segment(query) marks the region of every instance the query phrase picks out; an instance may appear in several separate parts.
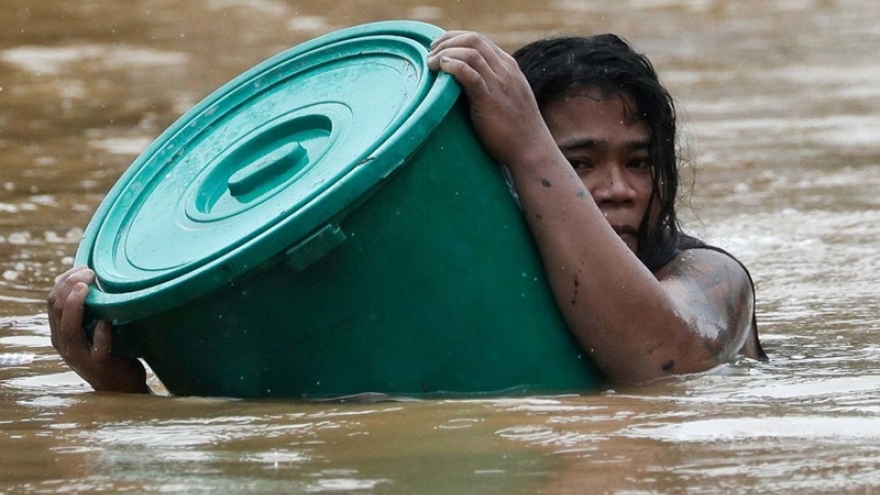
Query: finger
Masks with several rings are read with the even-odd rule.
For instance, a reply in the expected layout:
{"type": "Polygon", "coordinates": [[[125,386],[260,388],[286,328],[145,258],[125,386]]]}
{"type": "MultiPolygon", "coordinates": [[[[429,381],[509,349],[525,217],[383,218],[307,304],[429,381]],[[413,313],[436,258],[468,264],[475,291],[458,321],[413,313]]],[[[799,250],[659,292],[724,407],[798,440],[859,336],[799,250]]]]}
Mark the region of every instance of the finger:
{"type": "MultiPolygon", "coordinates": [[[[474,68],[474,64],[466,62],[456,58],[441,56],[437,63],[437,68],[451,75],[460,83],[471,100],[478,100],[490,93],[490,89],[485,77],[479,70],[474,68]]],[[[482,68],[484,72],[488,70],[484,65],[482,68]]]]}
{"type": "Polygon", "coordinates": [[[445,48],[459,46],[476,47],[484,37],[480,33],[473,31],[466,31],[461,30],[457,31],[448,31],[443,34],[434,40],[430,46],[430,50],[441,50],[445,48]]]}
{"type": "Polygon", "coordinates": [[[84,303],[89,291],[88,285],[82,282],[77,282],[65,300],[57,328],[52,334],[52,343],[61,356],[67,361],[80,361],[85,353],[89,352],[88,340],[82,325],[84,303]]]}
{"type": "Polygon", "coordinates": [[[95,279],[95,275],[92,270],[85,266],[81,266],[69,270],[57,278],[54,286],[50,291],[47,301],[50,305],[59,308],[64,305],[64,302],[75,285],[81,282],[87,284],[93,283],[95,279]]]}
{"type": "Polygon", "coordinates": [[[444,63],[447,68],[452,68],[454,73],[462,66],[458,63],[449,64],[450,60],[460,62],[468,66],[479,75],[482,79],[488,83],[495,81],[498,75],[489,63],[482,52],[476,49],[469,47],[446,47],[428,59],[429,68],[447,71],[443,67],[444,63]]]}
{"type": "Polygon", "coordinates": [[[61,313],[65,305],[67,298],[77,283],[93,284],[96,276],[92,270],[85,266],[81,266],[72,269],[59,276],[54,287],[50,291],[47,301],[50,319],[50,324],[59,322],[61,313]]]}
{"type": "Polygon", "coordinates": [[[450,39],[469,33],[469,31],[461,30],[450,30],[446,31],[432,41],[430,48],[432,49],[450,39]]]}
{"type": "Polygon", "coordinates": [[[74,272],[83,268],[79,266],[70,269],[55,278],[54,284],[47,297],[47,305],[50,315],[50,322],[52,317],[51,313],[60,298],[59,294],[70,275],[74,272]]]}
{"type": "Polygon", "coordinates": [[[493,42],[484,36],[476,32],[460,31],[454,31],[438,38],[432,46],[431,52],[429,55],[429,60],[432,56],[441,55],[445,55],[443,52],[450,49],[459,48],[468,48],[477,52],[491,69],[493,72],[501,73],[507,69],[506,65],[514,60],[493,42]]]}
{"type": "Polygon", "coordinates": [[[54,279],[57,286],[60,282],[66,279],[75,274],[86,272],[91,272],[90,268],[85,265],[78,265],[69,269],[54,279]]]}

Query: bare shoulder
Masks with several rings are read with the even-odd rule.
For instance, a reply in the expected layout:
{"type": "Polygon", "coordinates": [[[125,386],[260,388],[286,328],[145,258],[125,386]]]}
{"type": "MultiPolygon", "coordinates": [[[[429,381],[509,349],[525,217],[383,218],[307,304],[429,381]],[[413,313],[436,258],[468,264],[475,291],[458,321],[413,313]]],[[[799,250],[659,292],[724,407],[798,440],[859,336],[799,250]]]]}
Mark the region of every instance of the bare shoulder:
{"type": "Polygon", "coordinates": [[[732,257],[713,249],[695,248],[682,251],[671,261],[657,272],[657,278],[674,301],[679,313],[688,323],[692,330],[699,334],[707,351],[718,357],[719,361],[730,361],[740,353],[751,354],[751,339],[756,338],[757,329],[753,328],[754,300],[753,287],[746,269],[732,257]]]}
{"type": "Polygon", "coordinates": [[[656,276],[661,283],[683,284],[704,290],[711,289],[719,290],[725,293],[743,291],[744,295],[751,296],[752,288],[748,274],[742,265],[730,256],[714,249],[704,248],[694,248],[679,252],[677,256],[658,271],[656,276]]]}

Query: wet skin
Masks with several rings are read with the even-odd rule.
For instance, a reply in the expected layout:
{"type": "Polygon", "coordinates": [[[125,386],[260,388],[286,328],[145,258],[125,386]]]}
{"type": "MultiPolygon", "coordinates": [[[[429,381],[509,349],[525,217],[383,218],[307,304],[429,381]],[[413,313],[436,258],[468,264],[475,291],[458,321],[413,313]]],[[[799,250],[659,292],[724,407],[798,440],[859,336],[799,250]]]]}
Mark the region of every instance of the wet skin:
{"type": "Polygon", "coordinates": [[[627,118],[625,109],[636,107],[630,95],[603,95],[597,91],[579,91],[547,105],[542,114],[554,141],[579,177],[610,225],[634,254],[638,247],[638,232],[644,217],[651,210],[656,212],[657,204],[649,204],[653,187],[649,157],[650,133],[644,121],[627,118]]]}
{"type": "Polygon", "coordinates": [[[59,276],[47,299],[47,309],[50,323],[52,344],[68,365],[97,391],[114,392],[149,392],[144,366],[135,359],[111,353],[112,343],[111,325],[107,322],[99,322],[93,334],[93,339],[89,340],[83,326],[84,304],[89,291],[89,285],[95,281],[95,272],[85,267],[75,267],[59,276]]]}
{"type": "Polygon", "coordinates": [[[565,95],[539,110],[526,80],[513,58],[477,32],[447,32],[434,42],[428,63],[431,68],[448,72],[461,83],[470,101],[471,117],[479,137],[494,157],[509,168],[558,304],[568,326],[586,352],[612,382],[641,383],[677,374],[704,371],[734,359],[740,354],[758,357],[747,343],[755,330],[751,324],[754,297],[746,272],[735,260],[715,251],[700,248],[684,251],[656,273],[652,273],[635,257],[636,240],[632,234],[646,214],[653,216],[654,205],[650,205],[650,172],[645,162],[646,125],[626,117],[637,114],[628,95],[607,98],[589,88],[565,95]]]}

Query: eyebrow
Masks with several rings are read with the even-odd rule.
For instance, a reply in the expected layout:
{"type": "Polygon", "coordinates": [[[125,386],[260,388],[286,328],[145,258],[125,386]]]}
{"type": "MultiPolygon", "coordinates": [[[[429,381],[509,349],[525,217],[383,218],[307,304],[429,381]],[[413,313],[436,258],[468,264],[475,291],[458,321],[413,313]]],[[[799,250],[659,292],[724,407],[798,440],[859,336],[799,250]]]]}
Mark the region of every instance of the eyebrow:
{"type": "MultiPolygon", "coordinates": [[[[558,143],[558,147],[563,151],[572,151],[592,149],[603,147],[607,147],[609,142],[608,140],[583,137],[578,138],[574,138],[558,143]]],[[[650,139],[635,140],[624,143],[624,148],[631,151],[648,150],[650,143],[650,139]]]]}

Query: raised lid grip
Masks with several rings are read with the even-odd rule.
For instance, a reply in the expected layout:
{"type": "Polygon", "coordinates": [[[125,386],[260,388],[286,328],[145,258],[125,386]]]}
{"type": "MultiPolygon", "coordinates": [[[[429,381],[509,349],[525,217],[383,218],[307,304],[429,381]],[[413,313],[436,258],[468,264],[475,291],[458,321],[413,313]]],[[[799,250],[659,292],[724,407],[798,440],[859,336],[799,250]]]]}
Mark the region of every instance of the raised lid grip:
{"type": "Polygon", "coordinates": [[[308,160],[306,149],[297,141],[270,153],[234,173],[228,180],[228,188],[231,195],[235,197],[248,194],[278,175],[299,165],[302,160],[308,160]]]}

